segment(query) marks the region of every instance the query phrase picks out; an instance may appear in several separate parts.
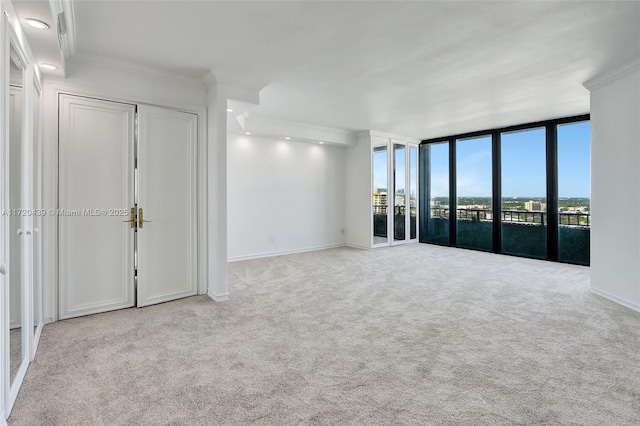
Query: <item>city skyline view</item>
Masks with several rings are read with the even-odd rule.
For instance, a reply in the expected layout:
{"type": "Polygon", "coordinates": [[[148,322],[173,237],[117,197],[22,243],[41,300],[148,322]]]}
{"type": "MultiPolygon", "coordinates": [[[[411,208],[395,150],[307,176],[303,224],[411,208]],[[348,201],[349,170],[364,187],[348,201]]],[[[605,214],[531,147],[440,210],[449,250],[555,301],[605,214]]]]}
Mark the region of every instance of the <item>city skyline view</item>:
{"type": "MultiPolygon", "coordinates": [[[[503,198],[513,197],[534,199],[546,197],[546,152],[545,129],[539,128],[525,131],[505,133],[502,135],[501,154],[502,192],[503,198]]],[[[558,195],[562,198],[590,198],[590,121],[584,121],[558,126],[558,195]]],[[[457,154],[457,197],[492,197],[492,167],[491,136],[482,136],[474,138],[458,140],[456,148],[457,154]]],[[[431,144],[431,197],[445,197],[449,195],[449,148],[447,143],[431,144]]],[[[376,151],[373,156],[374,178],[374,188],[387,189],[387,151],[376,151]]]]}

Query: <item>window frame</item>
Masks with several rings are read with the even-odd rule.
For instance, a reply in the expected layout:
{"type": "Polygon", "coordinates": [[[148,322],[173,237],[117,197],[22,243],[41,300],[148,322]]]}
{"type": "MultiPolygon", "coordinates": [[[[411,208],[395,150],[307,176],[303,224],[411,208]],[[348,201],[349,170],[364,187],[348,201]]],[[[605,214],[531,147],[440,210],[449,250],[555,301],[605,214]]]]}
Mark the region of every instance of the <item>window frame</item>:
{"type": "Polygon", "coordinates": [[[493,212],[492,253],[503,254],[517,257],[540,258],[502,252],[502,239],[501,214],[497,213],[502,211],[502,196],[501,192],[502,176],[501,151],[501,134],[506,133],[529,130],[544,127],[546,135],[546,177],[547,219],[547,253],[546,260],[550,261],[588,266],[590,263],[573,262],[560,260],[558,250],[558,150],[558,126],[579,122],[590,121],[590,114],[583,114],[573,116],[464,133],[421,140],[420,146],[448,142],[449,146],[449,206],[450,210],[449,221],[449,244],[426,241],[428,221],[424,215],[429,212],[428,206],[429,202],[423,192],[424,184],[424,179],[429,179],[421,158],[422,150],[419,150],[419,195],[420,204],[419,213],[419,241],[423,243],[460,248],[478,251],[486,251],[457,245],[456,237],[457,233],[456,220],[457,204],[457,169],[456,141],[490,135],[492,140],[492,180],[493,212]]]}

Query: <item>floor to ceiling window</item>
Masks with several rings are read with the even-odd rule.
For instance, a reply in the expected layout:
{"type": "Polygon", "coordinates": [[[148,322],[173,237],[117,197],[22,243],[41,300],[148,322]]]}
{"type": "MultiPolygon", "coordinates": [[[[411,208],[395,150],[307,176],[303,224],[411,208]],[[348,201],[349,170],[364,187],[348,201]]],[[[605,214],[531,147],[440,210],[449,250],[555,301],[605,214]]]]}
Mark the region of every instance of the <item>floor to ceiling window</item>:
{"type": "Polygon", "coordinates": [[[547,210],[546,193],[547,189],[546,156],[546,131],[545,127],[535,129],[501,133],[501,157],[502,231],[502,252],[531,257],[546,258],[547,252],[547,210]]]}
{"type": "Polygon", "coordinates": [[[421,223],[420,241],[448,245],[450,241],[449,223],[450,219],[450,198],[449,142],[438,142],[440,143],[424,144],[420,145],[421,179],[421,214],[422,218],[421,223]]]}
{"type": "Polygon", "coordinates": [[[590,128],[588,115],[580,116],[477,132],[423,141],[420,147],[421,204],[420,223],[420,241],[521,256],[589,265],[590,215],[590,128]]]}
{"type": "Polygon", "coordinates": [[[590,227],[590,121],[582,121],[581,122],[566,124],[558,126],[557,133],[558,163],[558,255],[559,260],[584,264],[589,263],[590,227]]]}
{"type": "Polygon", "coordinates": [[[394,196],[393,200],[394,210],[394,232],[393,236],[396,241],[405,241],[406,221],[406,145],[393,143],[394,165],[394,196]]]}
{"type": "Polygon", "coordinates": [[[387,145],[373,147],[373,239],[373,244],[382,244],[388,242],[388,222],[387,218],[388,214],[388,156],[387,145]]]}
{"type": "Polygon", "coordinates": [[[492,249],[492,223],[493,219],[492,208],[492,139],[490,135],[456,140],[456,228],[456,242],[458,247],[473,248],[488,251],[492,249]]]}

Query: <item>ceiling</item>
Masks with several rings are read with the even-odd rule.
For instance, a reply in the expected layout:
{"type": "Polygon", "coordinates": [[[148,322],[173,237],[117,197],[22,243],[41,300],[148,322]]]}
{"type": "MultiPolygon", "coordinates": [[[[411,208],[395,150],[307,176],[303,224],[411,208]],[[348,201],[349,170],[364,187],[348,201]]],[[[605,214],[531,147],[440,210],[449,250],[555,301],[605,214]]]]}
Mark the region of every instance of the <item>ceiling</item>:
{"type": "Polygon", "coordinates": [[[428,138],[589,112],[589,94],[582,83],[608,69],[640,57],[640,2],[391,2],[233,1],[80,1],[74,1],[77,54],[128,61],[202,79],[212,68],[219,81],[261,90],[261,103],[251,114],[279,119],[352,130],[370,129],[418,138],[428,138]]]}
{"type": "Polygon", "coordinates": [[[40,71],[45,74],[60,77],[64,77],[64,62],[58,46],[56,30],[57,21],[53,17],[49,1],[45,0],[13,0],[12,3],[17,15],[21,22],[21,26],[28,40],[33,53],[36,58],[39,65],[48,64],[56,66],[57,70],[47,70],[40,67],[40,71]],[[31,27],[24,22],[26,18],[36,19],[47,24],[49,28],[44,30],[31,27]]]}

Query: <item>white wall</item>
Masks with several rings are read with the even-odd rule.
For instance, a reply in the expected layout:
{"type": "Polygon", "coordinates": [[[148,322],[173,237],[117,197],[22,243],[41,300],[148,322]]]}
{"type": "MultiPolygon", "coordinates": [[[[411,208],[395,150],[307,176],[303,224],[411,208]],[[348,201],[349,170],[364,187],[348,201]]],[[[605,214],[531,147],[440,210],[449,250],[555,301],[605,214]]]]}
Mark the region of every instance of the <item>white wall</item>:
{"type": "Polygon", "coordinates": [[[347,148],[347,231],[346,242],[351,246],[362,248],[370,248],[372,244],[372,167],[371,138],[368,132],[361,132],[356,144],[347,148]]]}
{"type": "Polygon", "coordinates": [[[640,310],[640,104],[640,60],[611,74],[599,77],[584,85],[591,90],[592,172],[591,284],[593,292],[609,298],[634,309],[640,310]]]}
{"type": "Polygon", "coordinates": [[[346,204],[345,148],[335,146],[314,144],[252,136],[228,134],[228,257],[233,260],[328,247],[345,244],[345,235],[341,232],[345,227],[346,204]]]}

